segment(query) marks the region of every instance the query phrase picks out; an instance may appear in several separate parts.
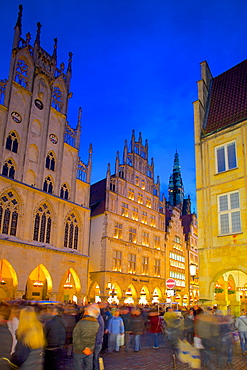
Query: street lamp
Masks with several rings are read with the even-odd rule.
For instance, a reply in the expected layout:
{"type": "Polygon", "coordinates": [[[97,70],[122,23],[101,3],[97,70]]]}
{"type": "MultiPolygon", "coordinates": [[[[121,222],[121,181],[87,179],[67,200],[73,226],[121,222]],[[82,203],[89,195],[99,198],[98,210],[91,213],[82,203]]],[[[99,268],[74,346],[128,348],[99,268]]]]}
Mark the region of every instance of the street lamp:
{"type": "Polygon", "coordinates": [[[191,276],[193,280],[195,279],[197,266],[196,265],[192,263],[192,264],[189,265],[190,272],[190,276],[191,276]]]}

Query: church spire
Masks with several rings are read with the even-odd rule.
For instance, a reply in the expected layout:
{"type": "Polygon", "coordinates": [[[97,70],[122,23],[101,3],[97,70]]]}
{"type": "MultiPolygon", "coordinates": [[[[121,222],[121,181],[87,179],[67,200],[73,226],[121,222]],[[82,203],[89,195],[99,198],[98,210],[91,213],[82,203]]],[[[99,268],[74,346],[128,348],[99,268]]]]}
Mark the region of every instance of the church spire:
{"type": "Polygon", "coordinates": [[[40,47],[40,38],[41,28],[42,26],[40,22],[37,22],[37,29],[36,34],[35,45],[37,45],[37,47],[40,47]]]}
{"type": "Polygon", "coordinates": [[[169,186],[168,190],[169,196],[169,204],[172,206],[179,206],[181,207],[183,205],[184,195],[183,181],[182,180],[181,169],[179,161],[179,156],[177,152],[177,150],[174,157],[173,173],[170,175],[169,182],[169,186]]]}
{"type": "Polygon", "coordinates": [[[12,49],[14,49],[18,47],[22,30],[22,15],[23,7],[20,3],[19,8],[18,16],[17,21],[14,30],[15,30],[14,34],[14,38],[13,42],[12,49]]]}
{"type": "Polygon", "coordinates": [[[70,86],[70,82],[72,75],[72,56],[73,56],[72,52],[69,52],[69,57],[67,70],[66,75],[66,82],[68,90],[69,90],[70,86]]]}
{"type": "Polygon", "coordinates": [[[57,49],[58,39],[56,38],[54,38],[54,42],[53,53],[52,57],[54,61],[54,65],[58,64],[57,63],[57,49]]]}

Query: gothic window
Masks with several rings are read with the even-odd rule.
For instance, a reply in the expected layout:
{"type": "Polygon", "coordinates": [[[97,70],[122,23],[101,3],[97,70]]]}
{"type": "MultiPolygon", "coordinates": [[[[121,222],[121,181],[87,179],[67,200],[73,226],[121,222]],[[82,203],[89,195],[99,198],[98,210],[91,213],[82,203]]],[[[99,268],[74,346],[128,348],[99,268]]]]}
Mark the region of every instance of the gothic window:
{"type": "Polygon", "coordinates": [[[51,194],[53,193],[53,186],[52,182],[51,177],[49,177],[49,176],[45,178],[43,186],[43,191],[44,191],[51,194]]]}
{"type": "Polygon", "coordinates": [[[10,132],[6,140],[6,149],[7,149],[15,153],[17,153],[18,149],[18,140],[16,135],[15,132],[10,132]]]}
{"type": "Polygon", "coordinates": [[[50,243],[51,231],[51,226],[52,222],[51,217],[51,213],[47,205],[44,202],[38,209],[35,216],[34,223],[34,227],[33,240],[43,242],[48,244],[50,243]]]}
{"type": "Polygon", "coordinates": [[[45,166],[46,168],[51,170],[54,171],[55,169],[55,158],[53,153],[51,152],[49,152],[46,157],[46,161],[45,166]]]}
{"type": "Polygon", "coordinates": [[[69,248],[78,250],[78,233],[79,231],[78,226],[78,222],[74,213],[72,213],[67,217],[65,225],[64,242],[64,247],[65,247],[69,248]]]}
{"type": "Polygon", "coordinates": [[[24,60],[20,59],[17,61],[15,77],[15,81],[22,86],[26,88],[28,87],[28,66],[24,60]]]}
{"type": "Polygon", "coordinates": [[[124,178],[124,171],[122,170],[119,171],[119,176],[120,178],[124,178]]]}
{"type": "Polygon", "coordinates": [[[60,191],[60,198],[65,199],[67,200],[69,196],[68,187],[65,183],[63,184],[62,185],[60,191]]]}
{"type": "Polygon", "coordinates": [[[16,236],[17,227],[18,219],[18,203],[15,196],[14,195],[11,191],[7,191],[9,192],[3,194],[0,199],[0,231],[1,233],[16,236]]]}
{"type": "Polygon", "coordinates": [[[15,168],[12,160],[11,159],[7,159],[4,164],[3,167],[2,171],[2,175],[3,175],[10,178],[14,179],[15,172],[15,168]]]}
{"type": "Polygon", "coordinates": [[[115,188],[116,188],[115,184],[115,180],[113,179],[111,179],[110,186],[110,190],[114,192],[115,192],[115,188]]]}
{"type": "Polygon", "coordinates": [[[60,112],[62,108],[62,93],[59,87],[55,86],[53,90],[52,101],[52,107],[58,111],[60,112]]]}

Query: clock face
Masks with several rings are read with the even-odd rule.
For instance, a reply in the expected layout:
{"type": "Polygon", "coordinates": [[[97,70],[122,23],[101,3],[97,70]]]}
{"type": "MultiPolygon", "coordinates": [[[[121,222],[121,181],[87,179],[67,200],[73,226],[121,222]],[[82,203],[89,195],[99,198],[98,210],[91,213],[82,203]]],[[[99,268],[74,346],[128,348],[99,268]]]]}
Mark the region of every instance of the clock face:
{"type": "Polygon", "coordinates": [[[14,122],[19,123],[23,120],[22,119],[21,115],[17,112],[12,112],[11,114],[11,118],[12,118],[14,122]]]}
{"type": "Polygon", "coordinates": [[[34,102],[36,107],[41,110],[43,109],[43,104],[41,100],[37,99],[36,98],[34,102]]]}
{"type": "Polygon", "coordinates": [[[57,144],[58,140],[57,136],[54,134],[50,134],[49,137],[50,141],[54,144],[57,144]]]}

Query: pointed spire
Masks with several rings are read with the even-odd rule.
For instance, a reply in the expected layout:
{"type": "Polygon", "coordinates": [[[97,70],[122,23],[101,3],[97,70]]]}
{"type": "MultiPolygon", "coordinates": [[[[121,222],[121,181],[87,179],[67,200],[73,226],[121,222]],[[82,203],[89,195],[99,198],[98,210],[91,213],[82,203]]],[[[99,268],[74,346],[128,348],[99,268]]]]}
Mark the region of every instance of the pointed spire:
{"type": "Polygon", "coordinates": [[[21,36],[22,21],[22,16],[23,6],[21,3],[19,6],[18,18],[14,29],[16,29],[18,26],[20,33],[21,36]]]}
{"type": "Polygon", "coordinates": [[[119,174],[119,164],[120,162],[119,151],[117,151],[116,154],[115,169],[115,173],[117,177],[119,174]]]}
{"type": "Polygon", "coordinates": [[[133,128],[132,132],[131,143],[131,152],[133,153],[134,152],[135,140],[135,131],[133,128]]]}
{"type": "Polygon", "coordinates": [[[123,161],[123,164],[127,164],[127,160],[128,146],[127,140],[125,140],[124,145],[123,161]]]}
{"type": "Polygon", "coordinates": [[[23,7],[20,3],[19,8],[18,16],[16,24],[14,28],[14,37],[12,47],[12,49],[16,49],[19,45],[20,38],[22,30],[22,13],[23,7]]]}
{"type": "Polygon", "coordinates": [[[69,92],[70,86],[70,82],[72,75],[72,56],[73,56],[72,52],[69,52],[69,57],[67,70],[66,75],[66,84],[69,92]]]}
{"type": "Polygon", "coordinates": [[[179,160],[179,156],[177,150],[174,156],[174,159],[173,172],[170,176],[169,181],[169,186],[168,190],[169,194],[169,204],[172,206],[181,206],[183,205],[184,197],[184,191],[180,165],[179,160]]]}
{"type": "Polygon", "coordinates": [[[92,165],[92,156],[93,148],[91,143],[90,142],[89,149],[88,163],[87,168],[87,183],[90,183],[91,179],[92,165]]]}
{"type": "Polygon", "coordinates": [[[55,38],[54,39],[53,53],[52,58],[53,58],[55,62],[54,64],[56,65],[57,63],[57,48],[58,40],[59,39],[55,38]]]}
{"type": "Polygon", "coordinates": [[[68,62],[67,75],[69,71],[71,74],[72,70],[72,59],[73,53],[71,52],[69,52],[69,58],[68,62]]]}
{"type": "Polygon", "coordinates": [[[82,108],[80,107],[79,106],[78,113],[78,117],[76,131],[76,147],[79,151],[80,144],[81,130],[82,111],[82,108]]]}
{"type": "Polygon", "coordinates": [[[110,164],[109,162],[107,166],[106,179],[106,190],[110,190],[111,173],[110,164]]]}
{"type": "Polygon", "coordinates": [[[110,163],[108,163],[107,168],[107,175],[110,175],[111,174],[110,163]]]}
{"type": "Polygon", "coordinates": [[[143,133],[139,132],[139,140],[138,138],[139,143],[143,144],[142,143],[142,134],[143,133]]]}
{"type": "Polygon", "coordinates": [[[40,44],[40,38],[41,28],[42,26],[40,22],[37,22],[37,27],[36,36],[35,43],[39,48],[40,44]]]}
{"type": "Polygon", "coordinates": [[[82,107],[79,107],[78,112],[77,128],[77,129],[80,128],[81,128],[81,124],[82,114],[82,107]]]}
{"type": "Polygon", "coordinates": [[[152,156],[151,161],[151,166],[154,167],[154,158],[152,156]]]}

